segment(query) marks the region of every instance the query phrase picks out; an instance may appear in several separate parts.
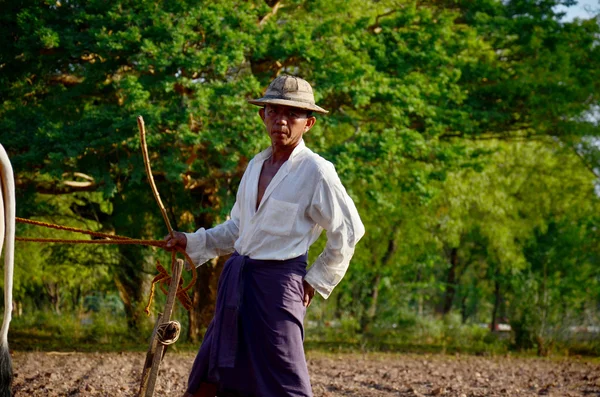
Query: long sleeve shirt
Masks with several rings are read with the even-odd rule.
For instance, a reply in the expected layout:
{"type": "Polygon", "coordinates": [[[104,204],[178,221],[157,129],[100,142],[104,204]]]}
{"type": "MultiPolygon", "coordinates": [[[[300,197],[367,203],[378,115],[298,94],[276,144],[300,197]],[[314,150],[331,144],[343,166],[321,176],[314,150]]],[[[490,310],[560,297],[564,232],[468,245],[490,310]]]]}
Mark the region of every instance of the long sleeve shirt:
{"type": "Polygon", "coordinates": [[[365,231],[354,203],[345,190],[332,164],[313,152],[301,141],[269,184],[257,209],[258,182],[263,164],[271,155],[272,148],[265,149],[251,160],[241,180],[234,205],[229,220],[211,229],[201,228],[194,233],[186,233],[187,241],[186,251],[197,267],[216,256],[232,253],[234,250],[253,259],[268,260],[282,260],[294,258],[306,253],[324,229],[327,237],[326,247],[306,273],[305,280],[326,299],[346,273],[357,243],[365,231]]]}

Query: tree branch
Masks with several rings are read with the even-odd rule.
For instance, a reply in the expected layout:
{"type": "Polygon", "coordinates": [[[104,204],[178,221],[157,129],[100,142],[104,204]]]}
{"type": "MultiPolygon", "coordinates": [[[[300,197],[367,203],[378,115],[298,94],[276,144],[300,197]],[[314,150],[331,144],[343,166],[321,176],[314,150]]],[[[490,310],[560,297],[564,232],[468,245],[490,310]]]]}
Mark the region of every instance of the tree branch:
{"type": "Polygon", "coordinates": [[[548,136],[544,135],[506,135],[495,134],[495,133],[488,135],[468,136],[464,134],[456,133],[458,134],[444,134],[439,136],[439,140],[448,140],[454,138],[464,139],[474,141],[494,140],[513,141],[531,141],[536,140],[541,141],[545,141],[548,136]]]}
{"type": "Polygon", "coordinates": [[[277,1],[272,7],[272,8],[271,12],[270,12],[261,18],[259,22],[259,26],[263,26],[268,20],[269,19],[277,13],[279,9],[284,7],[284,6],[281,1],[277,1]]]}
{"type": "Polygon", "coordinates": [[[392,9],[392,10],[386,12],[382,14],[376,16],[376,19],[374,24],[368,27],[368,30],[372,32],[379,33],[380,29],[381,31],[380,24],[380,19],[384,17],[389,16],[393,14],[397,11],[396,9],[392,9]],[[379,31],[376,30],[379,28],[379,31]]]}
{"type": "Polygon", "coordinates": [[[591,172],[597,179],[600,179],[600,174],[597,173],[591,165],[587,162],[585,158],[575,147],[571,146],[571,148],[579,158],[587,170],[591,172]]]}
{"type": "Polygon", "coordinates": [[[16,181],[16,189],[21,190],[25,190],[32,189],[41,194],[59,195],[80,192],[85,192],[96,191],[104,183],[86,182],[65,181],[61,183],[59,182],[43,182],[32,180],[17,178],[16,181]]]}

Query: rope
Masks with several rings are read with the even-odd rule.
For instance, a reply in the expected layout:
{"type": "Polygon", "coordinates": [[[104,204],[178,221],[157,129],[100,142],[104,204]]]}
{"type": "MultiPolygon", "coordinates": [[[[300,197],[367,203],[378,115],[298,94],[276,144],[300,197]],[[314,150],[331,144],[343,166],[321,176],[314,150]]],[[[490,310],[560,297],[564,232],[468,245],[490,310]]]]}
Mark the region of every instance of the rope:
{"type": "Polygon", "coordinates": [[[170,321],[159,325],[157,329],[157,336],[160,343],[164,345],[170,345],[175,343],[178,339],[180,334],[181,326],[179,322],[175,321],[170,321]]]}
{"type": "MultiPolygon", "coordinates": [[[[77,244],[88,244],[105,245],[109,244],[124,245],[137,245],[152,246],[161,248],[165,248],[166,244],[165,240],[154,240],[134,239],[129,237],[104,233],[60,225],[18,217],[16,217],[16,222],[54,229],[74,232],[104,239],[100,240],[63,239],[15,237],[17,241],[32,242],[54,243],[77,244]]],[[[191,259],[183,249],[178,248],[175,250],[185,256],[187,262],[192,265],[192,272],[193,276],[192,281],[183,289],[186,293],[197,281],[197,273],[191,259]]]]}
{"type": "Polygon", "coordinates": [[[70,231],[78,233],[90,235],[96,237],[101,237],[118,240],[131,240],[131,238],[123,236],[108,234],[99,232],[95,232],[77,228],[73,227],[69,227],[45,222],[16,217],[16,222],[21,223],[34,225],[49,228],[61,230],[70,231]]]}
{"type": "MultiPolygon", "coordinates": [[[[151,246],[161,248],[165,248],[166,244],[165,240],[151,240],[137,239],[121,236],[116,236],[108,234],[90,231],[48,223],[22,218],[16,218],[16,223],[30,224],[54,229],[67,230],[79,233],[91,235],[97,237],[103,237],[108,239],[99,240],[63,239],[18,237],[14,238],[18,241],[29,242],[56,243],[73,244],[86,244],[107,245],[111,244],[120,245],[136,245],[151,246]]],[[[183,255],[192,268],[192,279],[188,285],[178,290],[178,296],[182,293],[187,293],[197,281],[197,272],[192,260],[183,248],[176,248],[176,251],[183,255]]],[[[152,288],[154,292],[154,283],[162,282],[162,280],[153,281],[152,288]]],[[[183,305],[189,311],[191,307],[191,303],[190,306],[183,305]]],[[[152,300],[152,294],[147,308],[149,307],[152,300]]],[[[170,283],[170,275],[166,284],[170,283]]],[[[184,283],[180,278],[180,286],[184,283]]],[[[162,266],[163,272],[168,275],[162,266]]],[[[161,272],[157,264],[157,269],[161,272]]]]}
{"type": "Polygon", "coordinates": [[[137,239],[119,240],[112,240],[108,239],[102,240],[92,240],[70,239],[39,238],[16,237],[16,241],[33,242],[53,243],[76,244],[89,244],[106,245],[110,244],[125,245],[136,245],[153,246],[163,248],[167,245],[163,240],[141,240],[137,239]]]}
{"type": "MultiPolygon", "coordinates": [[[[157,259],[157,264],[156,266],[159,272],[159,273],[152,281],[150,295],[147,305],[144,310],[149,316],[150,312],[150,308],[155,292],[155,285],[158,284],[162,292],[168,295],[168,291],[164,287],[165,285],[169,285],[171,281],[171,277],[166,270],[160,263],[157,259]]],[[[178,288],[176,296],[182,305],[187,311],[191,310],[193,304],[185,288],[183,288],[183,280],[179,279],[178,288]]]]}

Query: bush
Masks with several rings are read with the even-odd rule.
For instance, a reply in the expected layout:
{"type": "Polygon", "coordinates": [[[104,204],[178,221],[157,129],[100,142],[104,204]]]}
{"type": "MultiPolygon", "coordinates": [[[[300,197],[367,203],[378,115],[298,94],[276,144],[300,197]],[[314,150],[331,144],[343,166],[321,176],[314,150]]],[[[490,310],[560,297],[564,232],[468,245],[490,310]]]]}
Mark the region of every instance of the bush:
{"type": "Polygon", "coordinates": [[[479,354],[499,354],[507,352],[510,341],[499,337],[488,330],[476,324],[463,324],[459,315],[451,314],[443,318],[431,316],[419,316],[410,312],[398,313],[394,322],[376,322],[368,333],[359,334],[359,321],[353,317],[347,316],[338,321],[324,321],[314,324],[307,334],[309,346],[321,346],[338,349],[389,351],[422,352],[461,352],[479,354]]]}

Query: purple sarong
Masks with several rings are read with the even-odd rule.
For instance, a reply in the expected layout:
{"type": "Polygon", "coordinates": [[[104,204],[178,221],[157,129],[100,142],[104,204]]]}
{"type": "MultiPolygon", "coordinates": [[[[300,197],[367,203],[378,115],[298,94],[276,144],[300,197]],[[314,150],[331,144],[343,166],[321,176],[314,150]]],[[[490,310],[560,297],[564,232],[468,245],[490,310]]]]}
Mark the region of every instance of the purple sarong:
{"type": "Polygon", "coordinates": [[[307,255],[284,261],[268,260],[256,260],[234,253],[225,264],[219,280],[215,315],[208,328],[190,374],[188,384],[188,392],[195,393],[203,382],[216,384],[219,391],[246,397],[273,397],[294,396],[311,397],[312,393],[303,346],[303,321],[306,309],[303,305],[303,278],[306,273],[307,255]]]}

